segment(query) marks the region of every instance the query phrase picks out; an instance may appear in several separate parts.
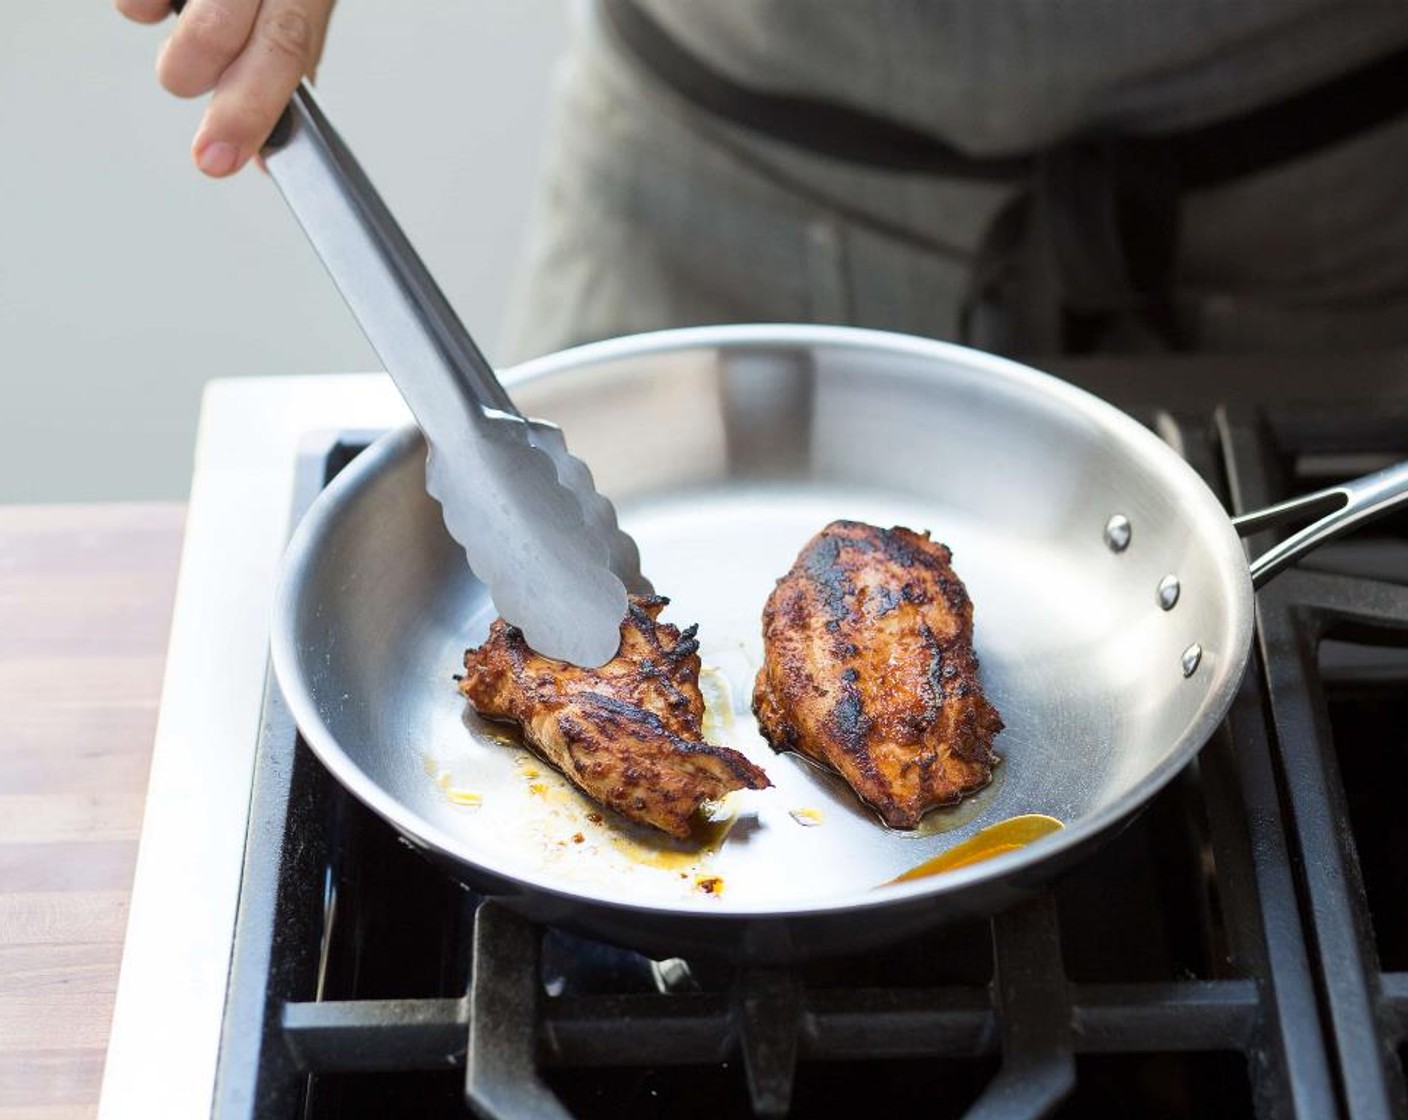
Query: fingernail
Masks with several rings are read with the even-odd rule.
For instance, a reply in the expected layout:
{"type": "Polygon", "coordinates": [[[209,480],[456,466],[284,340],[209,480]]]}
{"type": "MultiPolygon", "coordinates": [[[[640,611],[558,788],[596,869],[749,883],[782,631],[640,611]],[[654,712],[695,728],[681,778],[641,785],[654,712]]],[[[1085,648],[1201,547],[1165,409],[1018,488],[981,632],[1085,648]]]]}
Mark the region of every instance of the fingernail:
{"type": "Polygon", "coordinates": [[[221,141],[215,141],[202,148],[197,156],[197,164],[204,173],[213,176],[224,176],[233,171],[238,161],[238,151],[234,145],[221,141]]]}

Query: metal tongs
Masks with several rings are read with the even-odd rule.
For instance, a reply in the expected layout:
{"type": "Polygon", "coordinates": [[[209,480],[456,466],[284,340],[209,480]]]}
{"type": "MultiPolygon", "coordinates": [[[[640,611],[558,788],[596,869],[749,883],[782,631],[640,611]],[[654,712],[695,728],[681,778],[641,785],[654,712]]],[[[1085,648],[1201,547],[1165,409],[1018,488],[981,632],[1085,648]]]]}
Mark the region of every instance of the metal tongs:
{"type": "Polygon", "coordinates": [[[597,492],[588,466],[570,454],[559,427],[522,416],[412,246],[304,82],[261,152],[266,166],[415,417],[428,442],[426,489],[441,505],[447,530],[464,549],[473,572],[488,587],[499,614],[522,630],[529,645],[545,655],[584,666],[597,667],[616,655],[629,592],[649,593],[634,541],[619,528],[612,504],[597,492]]]}

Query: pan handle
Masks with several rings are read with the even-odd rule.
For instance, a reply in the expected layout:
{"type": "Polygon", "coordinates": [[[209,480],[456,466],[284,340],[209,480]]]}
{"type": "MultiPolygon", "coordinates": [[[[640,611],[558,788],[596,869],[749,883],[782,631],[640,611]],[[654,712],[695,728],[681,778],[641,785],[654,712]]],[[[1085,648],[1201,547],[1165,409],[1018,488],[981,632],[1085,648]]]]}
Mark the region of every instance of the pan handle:
{"type": "Polygon", "coordinates": [[[1369,475],[1234,518],[1232,524],[1240,536],[1245,537],[1269,528],[1310,517],[1317,519],[1250,562],[1250,572],[1253,588],[1258,589],[1287,566],[1322,544],[1390,511],[1408,504],[1408,462],[1402,462],[1369,475]]]}

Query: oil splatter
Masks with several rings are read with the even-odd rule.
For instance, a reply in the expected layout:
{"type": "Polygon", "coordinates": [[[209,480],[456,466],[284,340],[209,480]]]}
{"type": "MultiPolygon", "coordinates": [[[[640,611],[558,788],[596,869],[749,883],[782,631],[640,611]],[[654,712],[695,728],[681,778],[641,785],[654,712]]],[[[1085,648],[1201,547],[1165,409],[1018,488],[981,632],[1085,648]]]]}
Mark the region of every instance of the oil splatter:
{"type": "Polygon", "coordinates": [[[425,771],[446,799],[452,804],[467,808],[479,808],[483,802],[482,794],[455,784],[454,777],[451,771],[442,767],[432,755],[427,753],[423,755],[423,764],[425,771]]]}

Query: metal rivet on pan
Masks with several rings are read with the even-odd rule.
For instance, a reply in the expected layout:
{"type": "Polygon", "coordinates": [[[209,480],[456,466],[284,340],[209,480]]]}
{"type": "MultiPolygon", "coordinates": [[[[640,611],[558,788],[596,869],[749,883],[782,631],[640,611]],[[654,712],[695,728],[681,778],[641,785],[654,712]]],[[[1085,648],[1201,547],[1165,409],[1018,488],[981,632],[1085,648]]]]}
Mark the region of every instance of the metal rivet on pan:
{"type": "Polygon", "coordinates": [[[1114,514],[1107,521],[1104,532],[1104,538],[1107,545],[1113,552],[1118,553],[1123,552],[1129,545],[1132,534],[1132,529],[1130,521],[1124,514],[1114,514]]]}
{"type": "Polygon", "coordinates": [[[1192,676],[1199,666],[1203,652],[1199,644],[1193,643],[1182,654],[1181,663],[1184,677],[1187,678],[1192,676]]]}
{"type": "Polygon", "coordinates": [[[1159,583],[1157,593],[1159,606],[1166,611],[1170,610],[1177,604],[1181,590],[1181,584],[1175,574],[1168,574],[1159,583]]]}

